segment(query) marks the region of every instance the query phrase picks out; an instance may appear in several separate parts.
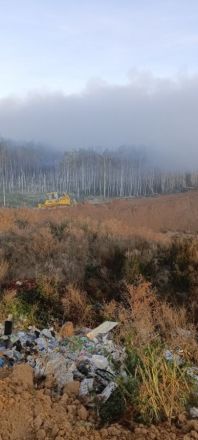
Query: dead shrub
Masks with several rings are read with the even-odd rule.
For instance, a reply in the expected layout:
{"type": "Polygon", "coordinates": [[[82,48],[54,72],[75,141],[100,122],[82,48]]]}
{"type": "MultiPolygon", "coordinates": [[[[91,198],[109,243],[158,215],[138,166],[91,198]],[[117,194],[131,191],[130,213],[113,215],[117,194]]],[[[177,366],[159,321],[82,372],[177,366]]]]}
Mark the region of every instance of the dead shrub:
{"type": "Polygon", "coordinates": [[[141,278],[136,285],[125,285],[125,293],[123,293],[121,302],[112,300],[103,304],[103,318],[115,320],[120,322],[117,335],[118,339],[123,339],[125,340],[132,337],[133,344],[137,346],[141,345],[145,345],[151,341],[151,340],[156,338],[155,325],[155,321],[154,317],[157,300],[155,293],[152,289],[150,283],[145,281],[141,278]]]}
{"type": "Polygon", "coordinates": [[[166,302],[158,301],[156,304],[155,316],[155,320],[156,326],[161,337],[165,341],[167,345],[174,350],[180,348],[180,351],[183,352],[184,358],[193,361],[198,361],[198,345],[196,337],[196,330],[195,326],[191,323],[189,321],[187,310],[183,307],[176,307],[172,306],[166,302]]]}
{"type": "Polygon", "coordinates": [[[103,318],[106,320],[113,320],[118,318],[119,308],[120,307],[119,303],[114,300],[112,300],[108,303],[104,303],[103,308],[103,318]]]}
{"type": "Polygon", "coordinates": [[[0,316],[0,320],[2,321],[7,318],[8,314],[11,313],[10,309],[16,298],[16,290],[7,290],[9,291],[4,291],[1,299],[0,316]]]}
{"type": "Polygon", "coordinates": [[[4,281],[9,269],[9,264],[5,259],[1,259],[0,262],[0,284],[4,281]]]}
{"type": "Polygon", "coordinates": [[[93,310],[92,305],[88,302],[87,295],[84,291],[79,290],[76,286],[70,284],[62,297],[62,303],[64,314],[65,320],[71,321],[75,324],[89,324],[93,319],[93,310]]]}
{"type": "Polygon", "coordinates": [[[39,229],[37,228],[32,234],[31,241],[31,245],[32,251],[36,254],[34,255],[38,255],[40,260],[41,260],[41,258],[45,259],[50,257],[50,256],[53,252],[55,247],[56,247],[55,241],[47,225],[41,225],[39,229]]]}
{"type": "Polygon", "coordinates": [[[166,302],[160,302],[158,301],[155,313],[156,324],[157,323],[159,327],[159,330],[162,336],[167,338],[170,339],[174,336],[175,338],[175,334],[179,328],[183,329],[187,329],[188,327],[187,313],[184,307],[176,308],[172,306],[166,302]]]}
{"type": "Polygon", "coordinates": [[[129,318],[130,325],[135,333],[135,342],[137,345],[141,344],[145,344],[151,341],[155,336],[155,325],[153,317],[154,312],[156,305],[156,297],[154,292],[151,287],[151,283],[141,280],[137,286],[131,285],[127,285],[127,293],[125,299],[127,308],[129,312],[129,318]]]}
{"type": "Polygon", "coordinates": [[[46,275],[41,275],[38,280],[38,288],[40,291],[43,297],[45,297],[47,300],[56,301],[59,299],[58,286],[58,280],[55,275],[54,277],[53,275],[50,277],[46,275]]]}

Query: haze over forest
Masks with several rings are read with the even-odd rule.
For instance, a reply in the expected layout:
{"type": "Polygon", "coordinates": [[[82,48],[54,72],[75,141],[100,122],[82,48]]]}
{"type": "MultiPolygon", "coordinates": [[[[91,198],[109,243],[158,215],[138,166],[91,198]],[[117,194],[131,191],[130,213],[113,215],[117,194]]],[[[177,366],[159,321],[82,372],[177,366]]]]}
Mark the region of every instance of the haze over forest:
{"type": "Polygon", "coordinates": [[[190,5],[184,0],[166,1],[158,0],[146,1],[112,0],[106,1],[86,0],[82,3],[78,0],[73,2],[58,0],[55,5],[51,0],[46,3],[29,0],[10,1],[0,0],[1,14],[0,20],[1,32],[0,48],[1,52],[0,91],[0,135],[2,139],[0,147],[0,183],[2,191],[41,191],[55,189],[71,191],[78,195],[137,195],[178,190],[197,184],[198,154],[198,126],[197,122],[198,106],[198,36],[197,29],[198,9],[196,0],[191,0],[190,5]]]}
{"type": "Polygon", "coordinates": [[[193,166],[198,165],[198,126],[197,122],[198,106],[198,75],[186,76],[174,79],[166,78],[157,78],[148,73],[140,72],[132,72],[129,81],[126,85],[111,85],[104,82],[90,83],[81,94],[66,95],[60,92],[32,95],[23,99],[11,98],[5,98],[0,101],[0,129],[3,136],[17,140],[38,142],[62,151],[73,148],[117,148],[122,145],[144,145],[147,150],[155,151],[172,164],[179,166],[193,166]]]}

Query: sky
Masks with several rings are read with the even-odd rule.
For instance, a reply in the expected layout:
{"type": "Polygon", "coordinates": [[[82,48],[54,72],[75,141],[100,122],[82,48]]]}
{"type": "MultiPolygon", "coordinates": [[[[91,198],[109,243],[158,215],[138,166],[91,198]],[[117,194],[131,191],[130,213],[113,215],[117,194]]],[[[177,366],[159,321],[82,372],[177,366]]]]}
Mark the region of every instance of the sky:
{"type": "Polygon", "coordinates": [[[109,147],[125,143],[155,145],[162,149],[190,148],[195,152],[198,139],[198,131],[196,127],[198,84],[198,0],[23,0],[0,0],[0,135],[12,138],[46,142],[58,147],[100,145],[109,147]]]}

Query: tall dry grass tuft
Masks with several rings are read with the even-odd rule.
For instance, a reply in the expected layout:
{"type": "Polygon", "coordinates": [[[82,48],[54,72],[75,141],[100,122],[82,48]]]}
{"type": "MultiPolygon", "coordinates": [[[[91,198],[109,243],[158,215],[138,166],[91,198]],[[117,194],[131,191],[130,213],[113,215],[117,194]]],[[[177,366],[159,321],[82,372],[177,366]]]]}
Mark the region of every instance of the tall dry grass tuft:
{"type": "Polygon", "coordinates": [[[0,284],[4,281],[9,269],[9,264],[5,259],[1,259],[0,262],[0,284]]]}
{"type": "Polygon", "coordinates": [[[118,319],[119,309],[120,311],[120,305],[117,301],[113,300],[112,300],[109,302],[104,303],[103,308],[103,318],[106,320],[113,320],[118,319]]]}
{"type": "Polygon", "coordinates": [[[2,297],[1,301],[0,314],[0,320],[2,321],[7,318],[8,314],[11,313],[11,309],[12,309],[16,299],[16,290],[12,290],[14,289],[8,291],[4,291],[2,297]]]}
{"type": "Polygon", "coordinates": [[[139,412],[143,421],[150,423],[154,422],[158,422],[162,420],[167,420],[171,421],[174,417],[184,411],[189,399],[191,387],[189,379],[186,373],[186,369],[179,367],[176,361],[169,363],[165,360],[163,353],[160,346],[151,345],[144,351],[139,351],[139,357],[140,361],[137,368],[137,374],[140,380],[139,397],[137,404],[137,409],[139,412]]]}
{"type": "Polygon", "coordinates": [[[124,324],[124,332],[127,332],[127,326],[128,328],[128,333],[133,333],[133,338],[134,344],[138,346],[142,344],[145,345],[149,342],[156,337],[155,332],[154,312],[156,307],[157,300],[154,291],[153,291],[150,283],[141,279],[137,285],[127,285],[127,293],[125,294],[124,301],[125,309],[128,315],[128,319],[126,319],[125,312],[122,307],[119,312],[119,318],[123,320],[124,324]]]}
{"type": "Polygon", "coordinates": [[[65,292],[62,297],[62,303],[64,314],[64,318],[69,321],[71,321],[75,324],[81,324],[88,325],[94,321],[93,310],[92,306],[89,302],[87,298],[87,294],[79,289],[75,286],[70,284],[67,288],[65,292]]]}
{"type": "Polygon", "coordinates": [[[145,282],[141,277],[139,281],[136,285],[126,285],[125,293],[122,296],[122,301],[120,302],[113,300],[104,304],[103,311],[103,315],[105,319],[119,320],[120,324],[118,332],[118,339],[131,340],[134,346],[146,345],[152,340],[156,338],[154,314],[157,302],[156,296],[149,282],[145,282]]]}
{"type": "Polygon", "coordinates": [[[180,348],[180,352],[183,353],[184,358],[194,362],[198,362],[198,346],[196,334],[196,328],[189,320],[188,313],[185,307],[174,307],[166,302],[158,301],[155,312],[155,318],[156,326],[161,337],[163,341],[165,341],[167,346],[168,346],[174,350],[180,348]]]}
{"type": "Polygon", "coordinates": [[[120,324],[118,331],[118,338],[126,341],[130,340],[131,347],[143,347],[154,341],[160,339],[163,344],[169,349],[174,351],[179,349],[184,358],[194,362],[198,362],[198,348],[196,328],[189,319],[188,313],[184,307],[180,306],[174,307],[157,296],[150,283],[140,279],[138,285],[127,285],[127,290],[123,298],[123,302],[119,302],[114,300],[104,304],[103,311],[103,319],[118,320],[120,324]]]}
{"type": "Polygon", "coordinates": [[[58,279],[55,272],[55,274],[52,274],[50,277],[44,274],[39,277],[37,281],[39,291],[41,292],[42,296],[48,300],[55,301],[53,302],[58,301],[59,297],[58,288],[58,279]]]}

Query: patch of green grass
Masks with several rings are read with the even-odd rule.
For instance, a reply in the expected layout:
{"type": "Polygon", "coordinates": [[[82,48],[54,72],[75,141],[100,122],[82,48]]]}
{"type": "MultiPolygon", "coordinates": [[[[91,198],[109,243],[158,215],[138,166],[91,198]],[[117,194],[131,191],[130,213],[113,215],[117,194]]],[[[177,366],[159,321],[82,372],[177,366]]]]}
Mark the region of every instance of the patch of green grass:
{"type": "Polygon", "coordinates": [[[164,356],[164,346],[158,341],[142,349],[127,348],[126,370],[127,374],[127,378],[121,379],[120,386],[126,399],[135,409],[136,416],[138,420],[148,424],[155,423],[165,420],[171,421],[173,419],[186,408],[191,397],[194,386],[191,379],[187,374],[187,367],[178,365],[176,361],[168,362],[164,356]]]}
{"type": "MultiPolygon", "coordinates": [[[[45,195],[41,193],[34,193],[36,194],[30,193],[7,193],[6,195],[5,202],[6,202],[5,206],[8,207],[20,207],[24,206],[31,207],[36,207],[40,201],[42,201],[45,199],[45,195]]],[[[0,193],[0,207],[4,206],[4,200],[3,193],[0,193]]]]}

